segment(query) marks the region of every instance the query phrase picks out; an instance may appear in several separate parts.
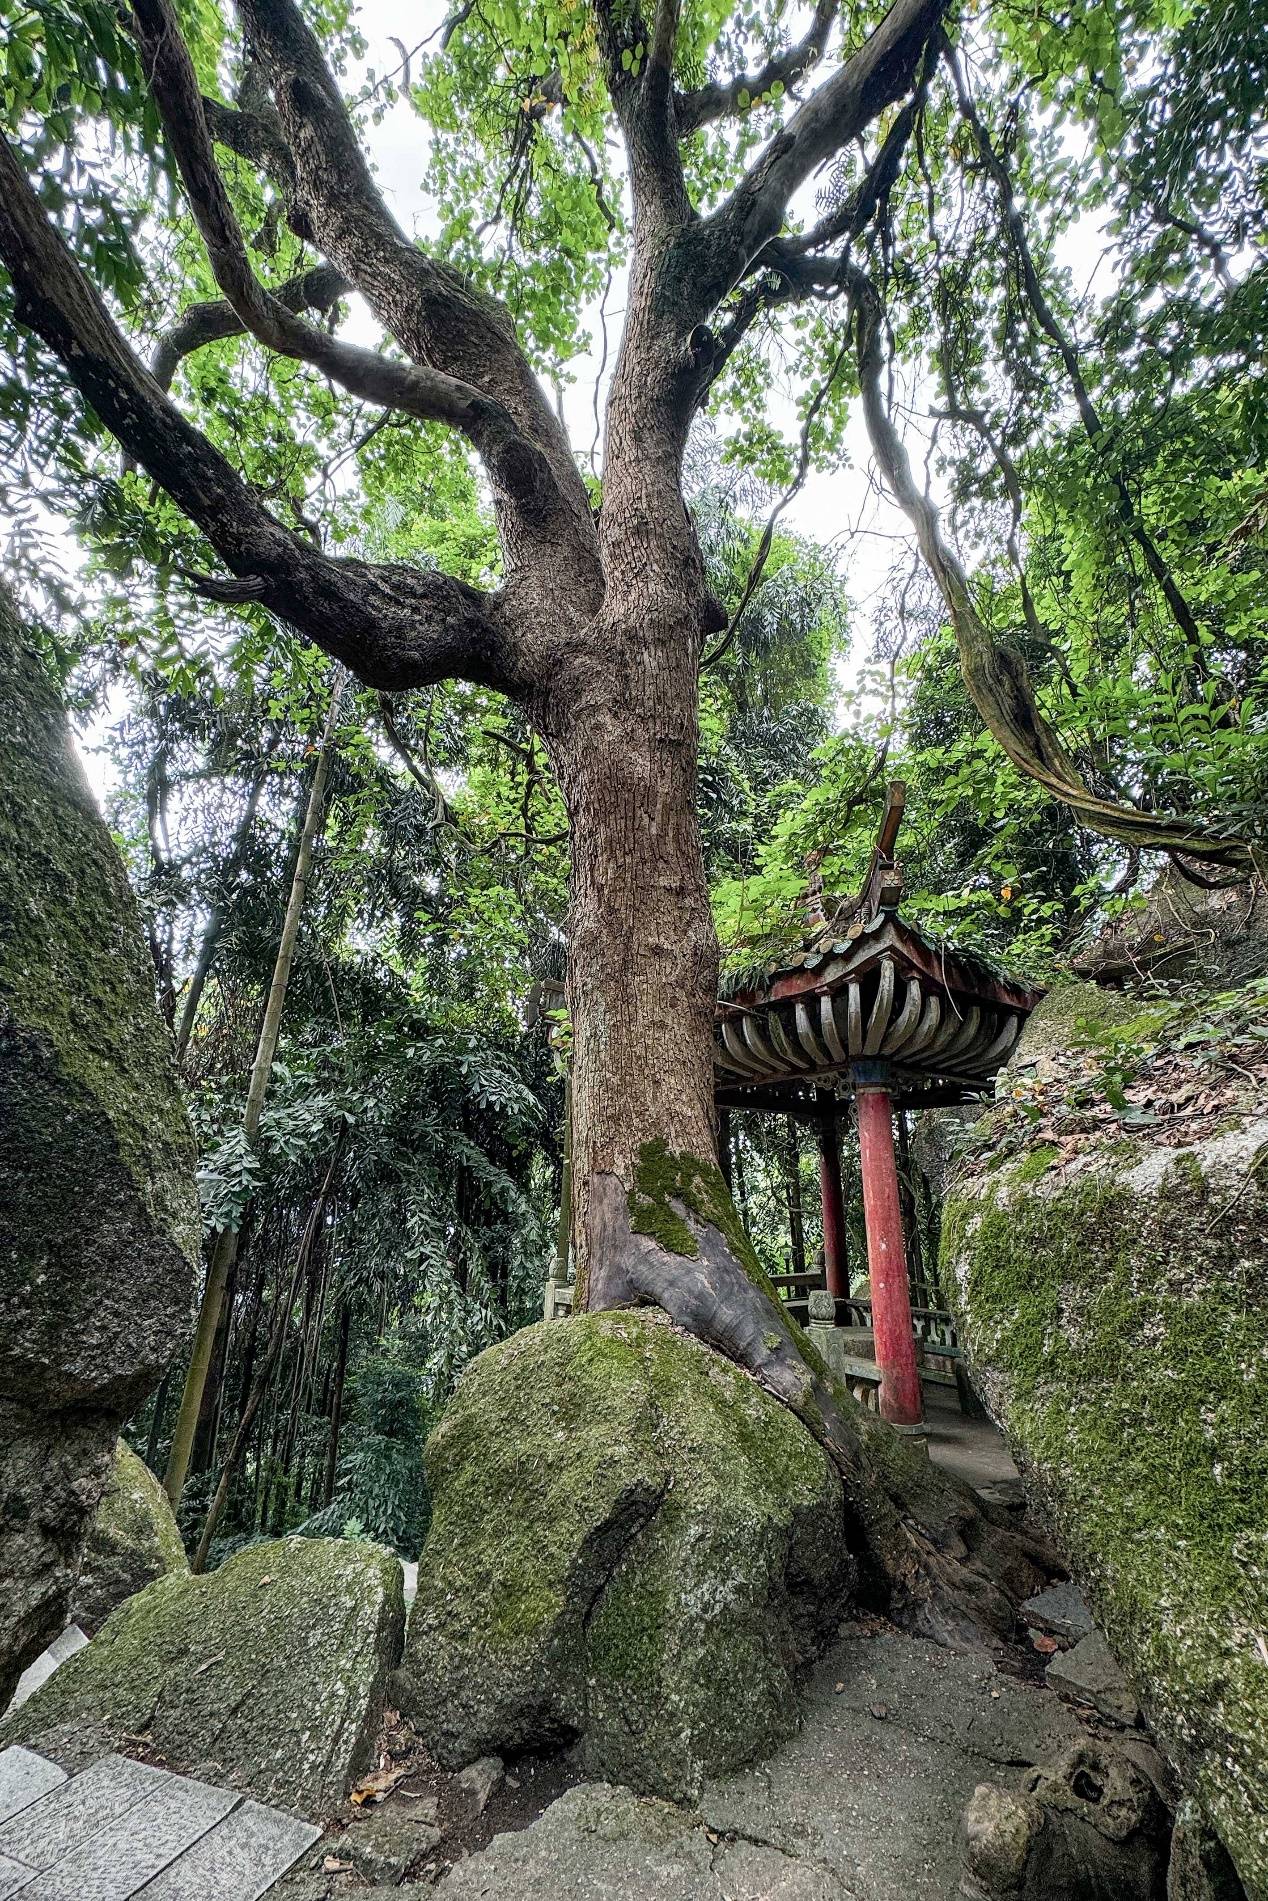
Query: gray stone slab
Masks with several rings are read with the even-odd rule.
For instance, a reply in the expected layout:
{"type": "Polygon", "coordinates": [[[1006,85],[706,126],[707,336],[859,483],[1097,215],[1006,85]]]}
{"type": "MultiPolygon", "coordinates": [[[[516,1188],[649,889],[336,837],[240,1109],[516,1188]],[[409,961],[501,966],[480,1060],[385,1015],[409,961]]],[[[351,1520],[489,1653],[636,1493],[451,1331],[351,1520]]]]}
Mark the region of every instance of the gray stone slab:
{"type": "Polygon", "coordinates": [[[22,1890],[25,1901],[123,1901],[135,1895],[238,1806],[240,1795],[188,1778],[168,1777],[115,1822],[101,1829],[22,1890]]]}
{"type": "Polygon", "coordinates": [[[247,1799],[139,1892],[139,1901],[257,1901],[321,1835],[321,1829],[247,1799]]]}
{"type": "Polygon", "coordinates": [[[1091,1613],[1083,1596],[1074,1584],[1063,1582],[1045,1589],[1026,1601],[1021,1608],[1022,1620],[1030,1627],[1073,1643],[1092,1632],[1094,1627],[1091,1613]]]}
{"type": "Polygon", "coordinates": [[[53,1675],[59,1666],[87,1644],[89,1639],[77,1625],[70,1624],[27,1669],[19,1679],[9,1709],[16,1710],[53,1675]]]}
{"type": "Polygon", "coordinates": [[[1087,1734],[1075,1712],[1048,1692],[1001,1675],[986,1656],[957,1656],[927,1642],[896,1634],[850,1635],[823,1658],[807,1683],[802,1728],[773,1757],[736,1777],[707,1784],[698,1804],[701,1815],[716,1834],[767,1843],[797,1862],[828,1872],[851,1901],[948,1901],[959,1892],[958,1830],[961,1811],[980,1781],[1020,1785],[1027,1765],[1048,1761],[1087,1734]]]}
{"type": "Polygon", "coordinates": [[[1078,1641],[1072,1650],[1055,1655],[1044,1673],[1048,1684],[1089,1704],[1105,1719],[1130,1730],[1139,1722],[1140,1710],[1122,1671],[1099,1632],[1094,1631],[1078,1641]]]}
{"type": "Polygon", "coordinates": [[[8,1897],[14,1895],[31,1880],[34,1871],[27,1866],[0,1855],[0,1901],[8,1901],[8,1897]]]}
{"type": "Polygon", "coordinates": [[[456,1865],[433,1891],[411,1886],[394,1892],[412,1897],[432,1893],[446,1901],[852,1901],[851,1892],[829,1870],[759,1842],[722,1842],[689,1814],[664,1802],[636,1798],[628,1789],[585,1783],[563,1794],[526,1830],[498,1835],[483,1851],[456,1865]]]}
{"type": "Polygon", "coordinates": [[[117,1756],[107,1756],[88,1767],[83,1773],[57,1787],[0,1827],[0,1853],[43,1872],[90,1838],[146,1799],[160,1783],[173,1780],[163,1771],[117,1756]]]}
{"type": "Polygon", "coordinates": [[[66,1773],[49,1759],[18,1745],[0,1751],[0,1825],[67,1780],[66,1773]]]}

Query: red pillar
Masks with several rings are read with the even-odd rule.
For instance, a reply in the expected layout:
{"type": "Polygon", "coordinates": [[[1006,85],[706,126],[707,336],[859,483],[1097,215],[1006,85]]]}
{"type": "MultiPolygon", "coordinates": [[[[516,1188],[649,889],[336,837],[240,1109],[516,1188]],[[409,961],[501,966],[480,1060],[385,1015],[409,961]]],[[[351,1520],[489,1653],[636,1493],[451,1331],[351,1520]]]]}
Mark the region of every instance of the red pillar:
{"type": "Polygon", "coordinates": [[[846,1236],[838,1122],[834,1111],[825,1115],[819,1126],[820,1180],[825,1271],[827,1289],[838,1300],[849,1294],[846,1236]]]}
{"type": "Polygon", "coordinates": [[[884,1083],[856,1074],[856,1097],[876,1362],[881,1375],[880,1406],[881,1415],[895,1425],[918,1425],[923,1419],[922,1393],[916,1362],[894,1144],[890,1094],[884,1083]]]}

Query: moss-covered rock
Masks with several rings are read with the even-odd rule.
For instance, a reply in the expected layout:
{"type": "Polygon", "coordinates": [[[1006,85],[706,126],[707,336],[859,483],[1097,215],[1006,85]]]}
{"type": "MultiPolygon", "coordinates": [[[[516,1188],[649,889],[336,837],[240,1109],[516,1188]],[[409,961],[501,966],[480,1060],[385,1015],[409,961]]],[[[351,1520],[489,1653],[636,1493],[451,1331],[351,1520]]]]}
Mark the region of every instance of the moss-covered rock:
{"type": "Polygon", "coordinates": [[[192,1143],[168,1035],[155,1007],[153,978],[135,899],[75,755],[63,709],[6,596],[0,593],[0,1127],[0,1392],[39,1408],[70,1405],[126,1408],[150,1389],[189,1321],[199,1226],[192,1143]]]}
{"type": "Polygon", "coordinates": [[[135,900],[74,753],[62,706],[6,591],[0,585],[0,1131],[0,1605],[0,1709],[21,1670],[61,1630],[87,1524],[105,1483],[121,1419],[148,1393],[189,1325],[199,1227],[192,1142],[135,900]]]}
{"type": "Polygon", "coordinates": [[[92,1521],[71,1606],[71,1620],[91,1635],[122,1602],[169,1572],[187,1569],[187,1559],[173,1513],[164,1491],[143,1461],[121,1440],[117,1444],[111,1476],[92,1521]]]}
{"type": "MultiPolygon", "coordinates": [[[[1067,1122],[1075,1131],[1053,1155],[1045,1132],[1068,1126],[1050,1102],[1031,1137],[1018,1144],[1012,1108],[997,1108],[994,1127],[1005,1160],[986,1146],[960,1168],[944,1218],[942,1276],[958,1308],[975,1377],[1161,1741],[1224,1840],[1251,1896],[1268,1896],[1268,1433],[1268,1123],[1252,1082],[1241,1097],[1189,1117],[1182,1138],[1153,1125],[1129,1136],[1116,1120],[1098,1124],[1085,1094],[1067,1122]]],[[[1192,1026],[1181,1017],[1173,1047],[1163,1024],[1147,1072],[1184,1091],[1192,1026]]],[[[1242,1070],[1258,1061],[1253,1045],[1238,1047],[1242,1070]]]]}
{"type": "Polygon", "coordinates": [[[332,1810],[370,1759],[389,1673],[400,1657],[404,1612],[401,1568],[394,1555],[360,1542],[293,1537],[249,1546],[208,1575],[171,1572],[116,1609],[92,1643],[78,1653],[0,1727],[0,1745],[21,1741],[73,1768],[121,1743],[142,1744],[174,1769],[247,1791],[261,1800],[316,1817],[332,1810]]]}
{"type": "Polygon", "coordinates": [[[442,1763],[453,1768],[484,1753],[580,1739],[586,1770],[652,1793],[690,1797],[705,1779],[767,1752],[795,1726],[794,1673],[836,1628],[854,1572],[845,1544],[841,1487],[825,1455],[798,1421],[739,1370],[650,1311],[584,1315],[527,1329],[472,1363],[426,1452],[434,1515],[422,1556],[398,1694],[442,1763]]]}

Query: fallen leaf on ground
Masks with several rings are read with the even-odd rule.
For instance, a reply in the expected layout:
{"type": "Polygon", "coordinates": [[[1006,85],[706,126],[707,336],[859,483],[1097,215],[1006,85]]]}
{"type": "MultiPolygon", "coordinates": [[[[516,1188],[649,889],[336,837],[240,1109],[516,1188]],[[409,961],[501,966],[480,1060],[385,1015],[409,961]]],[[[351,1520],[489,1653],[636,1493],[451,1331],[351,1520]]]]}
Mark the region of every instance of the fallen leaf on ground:
{"type": "Polygon", "coordinates": [[[371,1802],[381,1802],[404,1778],[408,1772],[406,1768],[398,1767],[378,1771],[363,1779],[351,1792],[351,1801],[358,1806],[371,1802]]]}

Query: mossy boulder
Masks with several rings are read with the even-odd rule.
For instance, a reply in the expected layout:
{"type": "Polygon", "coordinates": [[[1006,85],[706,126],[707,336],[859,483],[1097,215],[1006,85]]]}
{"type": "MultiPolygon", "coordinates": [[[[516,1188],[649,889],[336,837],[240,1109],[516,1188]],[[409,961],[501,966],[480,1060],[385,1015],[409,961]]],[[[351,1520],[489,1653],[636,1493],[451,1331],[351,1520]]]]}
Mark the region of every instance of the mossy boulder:
{"type": "MultiPolygon", "coordinates": [[[[1076,1033],[1076,1059],[1022,1115],[1010,1100],[997,1107],[954,1180],[943,1223],[942,1279],[957,1308],[976,1386],[983,1394],[1161,1742],[1231,1853],[1250,1896],[1268,1897],[1268,1433],[1268,1125],[1254,1071],[1261,1062],[1252,996],[1237,1016],[1236,1066],[1210,1062],[1212,1013],[1185,1011],[1147,1032],[1153,1039],[1132,1080],[1098,1078],[1094,1039],[1076,1033]]],[[[1095,992],[1065,1001],[1068,1023],[1085,1023],[1095,992]]],[[[1044,1054],[1060,1068],[1061,1045],[1049,1036],[1044,1054]]]]}
{"type": "Polygon", "coordinates": [[[395,1557],[370,1543],[293,1537],[249,1546],[206,1576],[173,1571],[119,1606],[96,1636],[0,1727],[0,1745],[22,1741],[72,1769],[122,1744],[141,1744],[175,1770],[243,1790],[262,1800],[315,1818],[330,1812],[370,1760],[388,1678],[400,1655],[404,1613],[401,1566],[395,1557]]]}
{"type": "Polygon", "coordinates": [[[397,1693],[443,1765],[453,1768],[486,1753],[580,1741],[585,1771],[654,1794],[691,1798],[705,1780],[770,1751],[796,1727],[795,1675],[837,1628],[855,1572],[845,1541],[842,1488],[825,1455],[800,1423],[738,1369],[649,1310],[585,1315],[528,1328],[473,1362],[426,1450],[433,1509],[397,1693]]]}
{"type": "Polygon", "coordinates": [[[168,1034],[155,1005],[153,973],[135,899],[75,755],[63,709],[30,635],[0,584],[0,1147],[0,1578],[0,1709],[20,1672],[62,1628],[87,1526],[107,1478],[120,1423],[154,1385],[190,1323],[199,1228],[193,1146],[168,1034]]]}
{"type": "Polygon", "coordinates": [[[187,1559],[171,1506],[161,1486],[145,1464],[121,1439],[116,1447],[112,1474],[92,1521],[71,1605],[70,1619],[91,1635],[120,1604],[169,1572],[187,1570],[187,1559]]]}
{"type": "Polygon", "coordinates": [[[153,976],[135,899],[74,752],[63,708],[6,595],[0,592],[0,1127],[0,1393],[42,1409],[68,1405],[127,1408],[150,1390],[188,1324],[199,1235],[192,1138],[175,1071],[171,1040],[155,1006],[153,976]]]}

